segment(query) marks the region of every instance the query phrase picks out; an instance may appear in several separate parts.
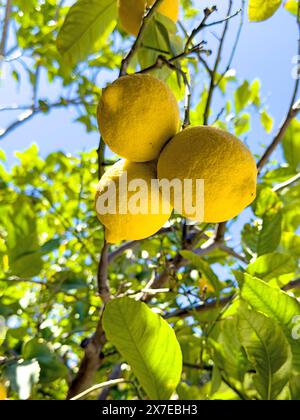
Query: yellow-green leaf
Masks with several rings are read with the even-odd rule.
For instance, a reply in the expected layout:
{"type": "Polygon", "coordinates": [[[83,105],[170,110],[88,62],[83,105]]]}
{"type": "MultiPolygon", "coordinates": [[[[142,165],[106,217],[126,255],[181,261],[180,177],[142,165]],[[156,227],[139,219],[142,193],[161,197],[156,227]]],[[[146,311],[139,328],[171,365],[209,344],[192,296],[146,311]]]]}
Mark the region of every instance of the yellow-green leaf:
{"type": "Polygon", "coordinates": [[[79,0],[70,8],[63,25],[58,35],[57,42],[57,46],[58,50],[68,65],[73,66],[85,58],[89,54],[95,51],[95,47],[101,38],[104,42],[116,23],[117,13],[117,0],[79,0]]]}
{"type": "Polygon", "coordinates": [[[299,14],[298,13],[298,1],[296,0],[288,0],[285,4],[285,9],[289,11],[291,13],[295,15],[299,14]]]}
{"type": "Polygon", "coordinates": [[[275,320],[282,328],[290,344],[293,355],[293,367],[296,372],[300,372],[300,340],[295,338],[294,334],[295,328],[295,321],[300,313],[300,305],[296,298],[290,296],[278,288],[273,287],[258,279],[245,273],[243,286],[241,292],[242,298],[247,302],[257,311],[275,320]]]}
{"type": "Polygon", "coordinates": [[[265,110],[261,112],[261,122],[263,126],[267,133],[271,133],[271,132],[273,128],[273,119],[265,110]]]}
{"type": "Polygon", "coordinates": [[[291,348],[280,326],[273,320],[257,312],[248,310],[246,306],[242,305],[239,312],[239,318],[238,329],[241,342],[245,349],[249,359],[255,368],[254,384],[261,397],[265,400],[275,400],[289,380],[291,374],[292,360],[291,348]]]}
{"type": "Polygon", "coordinates": [[[255,22],[263,21],[269,18],[274,15],[274,14],[280,6],[282,2],[282,0],[249,0],[248,12],[249,20],[255,22]]]}
{"type": "Polygon", "coordinates": [[[131,367],[138,380],[150,399],[158,399],[160,400],[169,399],[176,388],[180,380],[182,368],[182,356],[180,347],[174,332],[167,322],[157,314],[150,310],[146,304],[139,302],[127,297],[112,300],[108,303],[105,309],[103,317],[103,324],[107,339],[115,346],[125,360],[131,367]]]}

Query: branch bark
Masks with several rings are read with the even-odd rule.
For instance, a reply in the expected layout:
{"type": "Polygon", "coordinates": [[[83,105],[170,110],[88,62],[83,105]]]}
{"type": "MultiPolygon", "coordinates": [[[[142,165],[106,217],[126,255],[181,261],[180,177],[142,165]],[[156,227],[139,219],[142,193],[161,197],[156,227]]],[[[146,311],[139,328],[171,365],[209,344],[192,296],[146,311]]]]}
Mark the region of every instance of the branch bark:
{"type": "MultiPolygon", "coordinates": [[[[24,113],[20,114],[16,121],[12,122],[8,127],[4,129],[0,129],[0,140],[3,140],[6,136],[12,132],[24,123],[30,120],[35,116],[44,112],[43,107],[34,107],[28,106],[30,107],[23,106],[19,107],[9,106],[0,107],[0,112],[3,111],[22,109],[24,109],[24,113]]],[[[47,112],[53,109],[62,107],[73,106],[81,105],[83,102],[79,99],[72,99],[49,104],[48,107],[47,112]]]]}
{"type": "Polygon", "coordinates": [[[5,11],[5,15],[4,20],[2,34],[0,46],[0,59],[2,55],[2,57],[5,57],[6,53],[6,48],[8,37],[9,28],[10,18],[12,6],[12,0],[7,0],[5,11]]]}
{"type": "MultiPolygon", "coordinates": [[[[300,74],[298,69],[297,78],[293,90],[291,102],[288,110],[287,115],[278,132],[272,142],[265,151],[263,155],[257,164],[258,173],[260,173],[263,168],[267,163],[270,157],[282,140],[292,120],[296,117],[300,110],[300,99],[296,102],[297,94],[299,89],[300,79],[300,74]]],[[[300,1],[298,4],[298,12],[297,21],[299,33],[298,46],[298,54],[300,57],[300,1]]]]}
{"type": "MultiPolygon", "coordinates": [[[[208,124],[209,114],[214,91],[216,86],[216,78],[217,72],[221,58],[223,48],[226,36],[229,26],[229,21],[228,19],[225,23],[221,38],[214,66],[211,75],[210,85],[209,87],[208,96],[204,112],[203,120],[203,124],[206,125],[208,124]]],[[[228,16],[230,16],[233,4],[232,0],[229,1],[228,16]]]]}
{"type": "MultiPolygon", "coordinates": [[[[273,153],[282,140],[290,124],[300,111],[300,100],[299,100],[291,106],[283,123],[279,129],[279,130],[272,142],[265,151],[263,155],[259,161],[257,165],[258,173],[260,173],[263,168],[267,163],[270,157],[273,153]]],[[[296,93],[298,90],[299,80],[299,78],[296,83],[295,90],[296,93]]]]}
{"type": "Polygon", "coordinates": [[[71,399],[87,389],[93,381],[95,373],[101,365],[103,360],[101,356],[101,352],[106,340],[102,325],[102,315],[101,313],[97,326],[96,331],[92,338],[84,340],[82,344],[85,353],[77,374],[71,383],[70,387],[68,392],[67,399],[71,399]]]}

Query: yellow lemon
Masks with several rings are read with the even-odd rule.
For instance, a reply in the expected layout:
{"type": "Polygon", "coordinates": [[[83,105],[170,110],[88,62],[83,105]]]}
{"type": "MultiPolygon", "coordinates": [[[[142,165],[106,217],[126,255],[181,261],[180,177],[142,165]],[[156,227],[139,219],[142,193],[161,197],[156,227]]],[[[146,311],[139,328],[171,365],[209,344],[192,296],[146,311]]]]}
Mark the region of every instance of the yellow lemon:
{"type": "Polygon", "coordinates": [[[162,196],[157,183],[156,168],[156,164],[152,162],[144,163],[135,163],[125,160],[121,160],[112,166],[102,177],[97,187],[96,200],[96,209],[98,217],[105,227],[106,237],[107,242],[112,243],[116,243],[122,240],[137,240],[146,238],[156,233],[168,220],[172,211],[168,200],[163,200],[162,196]]]}
{"type": "MultiPolygon", "coordinates": [[[[179,0],[164,0],[160,6],[159,5],[158,11],[162,14],[168,17],[175,22],[177,22],[179,13],[179,0]]],[[[147,0],[147,6],[150,7],[155,3],[155,0],[147,0]]]]}
{"type": "Polygon", "coordinates": [[[4,385],[0,383],[0,400],[5,400],[7,397],[7,393],[6,389],[4,385]]]}
{"type": "Polygon", "coordinates": [[[120,21],[122,28],[128,33],[137,36],[141,25],[142,19],[144,15],[146,7],[146,0],[118,0],[118,12],[120,21]]]}
{"type": "Polygon", "coordinates": [[[135,162],[144,162],[156,159],[165,143],[178,132],[180,118],[178,105],[172,92],[165,83],[147,74],[123,76],[104,89],[97,111],[99,128],[105,142],[110,148],[114,152],[122,157],[135,162]]]}
{"type": "MultiPolygon", "coordinates": [[[[122,28],[128,33],[137,36],[142,22],[143,17],[146,11],[146,7],[150,7],[154,4],[155,0],[118,0],[118,10],[120,21],[122,28]]],[[[158,9],[160,13],[168,17],[175,22],[177,21],[179,12],[179,0],[164,0],[158,9]]]]}
{"type": "MultiPolygon", "coordinates": [[[[196,180],[204,179],[204,216],[202,221],[209,223],[217,223],[226,221],[236,216],[255,199],[257,172],[255,161],[251,153],[241,141],[226,131],[214,127],[200,126],[186,129],[175,136],[166,146],[160,156],[158,163],[158,179],[166,178],[168,180],[179,179],[182,184],[184,180],[192,179],[192,206],[197,207],[203,204],[197,200],[196,180]]],[[[174,194],[172,199],[175,209],[184,216],[197,221],[196,213],[192,214],[185,212],[185,198],[184,194],[178,210],[174,194]]]]}

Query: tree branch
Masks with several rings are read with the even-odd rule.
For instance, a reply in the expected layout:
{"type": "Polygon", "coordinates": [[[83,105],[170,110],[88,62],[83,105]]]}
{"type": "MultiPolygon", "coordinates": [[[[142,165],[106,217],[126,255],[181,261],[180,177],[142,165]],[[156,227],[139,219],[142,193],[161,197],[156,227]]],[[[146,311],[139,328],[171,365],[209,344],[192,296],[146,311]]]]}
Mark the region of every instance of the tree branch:
{"type": "Polygon", "coordinates": [[[42,106],[37,107],[33,107],[29,106],[30,107],[22,106],[21,107],[15,106],[6,106],[0,107],[0,111],[16,110],[20,109],[24,109],[25,111],[24,113],[20,114],[16,121],[12,122],[6,129],[0,129],[0,140],[2,140],[9,134],[24,123],[28,121],[38,114],[50,111],[55,108],[80,105],[84,103],[79,99],[74,99],[70,100],[65,100],[47,105],[47,110],[42,106]]]}
{"type": "Polygon", "coordinates": [[[108,282],[108,251],[109,247],[108,242],[104,241],[103,249],[102,250],[99,263],[98,266],[97,278],[98,290],[100,296],[103,302],[106,303],[111,299],[110,290],[108,282]]]}
{"type": "MultiPolygon", "coordinates": [[[[258,173],[260,173],[263,168],[267,163],[270,157],[282,140],[292,120],[296,117],[300,110],[300,100],[296,101],[298,91],[300,82],[300,76],[299,69],[293,91],[292,96],[291,102],[288,110],[287,115],[278,132],[272,142],[265,151],[263,155],[257,164],[258,173]]],[[[300,57],[300,2],[298,2],[298,12],[297,21],[299,33],[298,46],[298,54],[300,57]]]]}
{"type": "MultiPolygon", "coordinates": [[[[300,109],[300,101],[299,99],[289,110],[287,116],[280,128],[277,134],[272,142],[268,147],[259,161],[257,165],[258,173],[260,173],[263,168],[267,163],[270,157],[282,140],[291,122],[296,116],[299,113],[300,109]]],[[[294,92],[295,91],[296,93],[298,89],[298,85],[299,79],[296,84],[294,92]]]]}
{"type": "Polygon", "coordinates": [[[121,383],[130,382],[125,380],[125,379],[120,378],[118,379],[114,379],[104,382],[100,384],[97,384],[84,391],[72,398],[70,399],[73,400],[79,400],[91,393],[97,390],[105,388],[110,387],[117,385],[121,383]]]}
{"type": "MultiPolygon", "coordinates": [[[[201,303],[197,305],[193,305],[173,311],[164,315],[164,319],[168,319],[176,317],[183,318],[190,316],[195,312],[205,312],[214,309],[218,308],[222,308],[232,301],[236,296],[236,294],[233,294],[221,299],[215,299],[209,302],[201,303]]],[[[292,281],[282,288],[283,291],[288,291],[300,288],[300,278],[292,281]]]]}
{"type": "MultiPolygon", "coordinates": [[[[221,56],[226,36],[229,26],[229,20],[226,20],[225,23],[221,38],[214,66],[211,75],[210,84],[209,88],[208,95],[204,112],[203,120],[203,124],[206,125],[208,124],[209,113],[212,100],[214,91],[216,86],[216,77],[219,64],[221,60],[221,56]]],[[[227,15],[229,16],[231,13],[233,2],[232,0],[229,1],[229,6],[227,15]]]]}
{"type": "Polygon", "coordinates": [[[283,289],[281,290],[288,291],[295,289],[299,289],[300,287],[300,278],[292,281],[282,288],[283,289]]]}
{"type": "Polygon", "coordinates": [[[84,340],[82,344],[85,353],[82,361],[80,365],[79,370],[75,377],[71,383],[70,387],[68,392],[67,399],[71,399],[82,392],[88,388],[93,381],[95,373],[98,370],[102,363],[101,351],[106,341],[106,340],[102,325],[102,312],[97,325],[96,331],[92,338],[84,340]]]}
{"type": "Polygon", "coordinates": [[[235,295],[229,295],[228,297],[220,299],[216,299],[209,302],[205,302],[197,305],[188,306],[188,307],[176,310],[166,314],[164,316],[165,319],[168,319],[176,317],[177,318],[184,318],[188,316],[191,316],[193,312],[199,312],[199,313],[208,311],[214,309],[221,308],[225,306],[230,302],[231,302],[235,295]]]}
{"type": "Polygon", "coordinates": [[[187,51],[193,43],[194,39],[198,34],[205,26],[207,20],[211,15],[213,13],[217,11],[217,7],[216,6],[212,6],[212,7],[204,9],[204,17],[200,24],[193,30],[188,38],[186,43],[185,46],[185,51],[187,51]]]}
{"type": "Polygon", "coordinates": [[[137,37],[132,47],[128,53],[122,61],[119,76],[123,76],[126,75],[127,71],[129,65],[131,60],[137,51],[140,46],[141,45],[143,36],[148,25],[154,16],[158,8],[161,4],[163,0],[156,0],[156,1],[146,14],[143,19],[142,24],[137,37]]]}
{"type": "Polygon", "coordinates": [[[291,178],[286,181],[279,184],[272,188],[274,189],[271,189],[275,192],[279,192],[287,187],[291,186],[298,182],[300,179],[300,173],[298,173],[298,174],[291,178]]]}
{"type": "Polygon", "coordinates": [[[8,38],[8,34],[10,18],[12,6],[12,0],[7,0],[5,11],[5,15],[3,25],[2,35],[1,39],[0,48],[0,61],[2,57],[5,57],[6,51],[6,47],[8,38]]]}

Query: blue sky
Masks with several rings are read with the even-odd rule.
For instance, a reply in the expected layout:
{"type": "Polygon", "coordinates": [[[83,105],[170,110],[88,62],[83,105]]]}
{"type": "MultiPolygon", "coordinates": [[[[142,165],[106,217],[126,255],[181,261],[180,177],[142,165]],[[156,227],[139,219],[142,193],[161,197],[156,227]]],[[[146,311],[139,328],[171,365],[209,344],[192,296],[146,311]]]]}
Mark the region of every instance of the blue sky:
{"type": "MultiPolygon", "coordinates": [[[[293,66],[292,59],[296,54],[297,44],[297,26],[295,22],[295,18],[283,9],[282,9],[268,21],[261,23],[245,23],[240,44],[233,65],[237,72],[238,79],[242,81],[247,78],[250,82],[258,77],[262,83],[262,96],[271,114],[275,119],[275,130],[285,115],[291,97],[294,81],[291,75],[293,66]]],[[[98,142],[98,133],[87,134],[81,124],[72,122],[77,116],[75,109],[59,110],[52,111],[48,116],[39,115],[23,125],[0,142],[0,146],[7,154],[9,163],[14,162],[14,151],[25,149],[34,142],[38,144],[41,154],[45,157],[50,151],[61,150],[72,153],[81,150],[89,150],[96,147],[98,142]]],[[[23,80],[20,88],[16,87],[15,82],[8,76],[10,64],[5,64],[4,71],[0,83],[0,105],[23,104],[29,104],[31,99],[30,84],[23,80]]],[[[264,133],[257,120],[246,140],[247,144],[256,152],[264,150],[259,145],[270,142],[271,138],[264,133]]],[[[43,76],[39,96],[55,99],[62,89],[58,84],[49,84],[43,76]]],[[[201,9],[208,5],[218,4],[218,15],[211,19],[218,19],[226,15],[227,2],[221,1],[201,1],[201,9]]],[[[0,112],[0,129],[16,119],[19,113],[18,111],[0,112]]],[[[228,46],[224,53],[224,57],[230,53],[230,46],[237,28],[239,18],[235,18],[228,39],[228,46]]],[[[214,37],[211,32],[217,32],[221,28],[206,29],[203,37],[208,41],[208,48],[214,48],[214,37]]],[[[102,81],[103,87],[108,79],[114,75],[104,75],[102,81]]],[[[239,1],[235,1],[234,11],[239,7],[239,1]]],[[[197,102],[197,98],[193,97],[194,101],[197,102]]],[[[20,67],[16,61],[15,65],[20,67]]]]}

